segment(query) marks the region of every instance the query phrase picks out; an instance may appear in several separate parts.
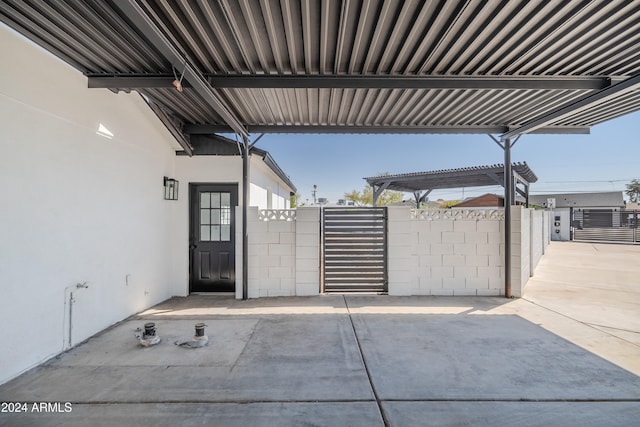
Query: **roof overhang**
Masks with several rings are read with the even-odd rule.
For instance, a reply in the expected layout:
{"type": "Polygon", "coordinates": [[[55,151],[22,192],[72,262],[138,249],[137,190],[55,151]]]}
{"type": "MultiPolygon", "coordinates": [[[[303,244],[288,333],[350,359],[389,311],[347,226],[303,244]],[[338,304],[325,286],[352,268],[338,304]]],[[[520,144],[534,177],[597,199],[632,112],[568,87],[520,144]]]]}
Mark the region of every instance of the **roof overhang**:
{"type": "Polygon", "coordinates": [[[488,133],[500,135],[503,140],[527,133],[586,133],[594,125],[640,109],[640,32],[640,2],[549,2],[545,0],[501,2],[384,2],[373,0],[358,2],[286,2],[266,0],[250,7],[248,2],[212,2],[131,0],[96,2],[28,2],[9,0],[0,3],[0,20],[86,74],[89,87],[139,91],[188,153],[192,133],[234,132],[245,138],[251,133],[488,133]],[[183,92],[176,91],[173,81],[182,79],[183,92]]]}

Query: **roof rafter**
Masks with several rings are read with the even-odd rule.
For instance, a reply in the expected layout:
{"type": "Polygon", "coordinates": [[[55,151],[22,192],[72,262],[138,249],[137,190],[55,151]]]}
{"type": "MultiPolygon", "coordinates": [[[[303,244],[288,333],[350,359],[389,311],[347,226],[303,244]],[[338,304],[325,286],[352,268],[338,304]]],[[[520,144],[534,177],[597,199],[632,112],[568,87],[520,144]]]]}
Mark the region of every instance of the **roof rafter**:
{"type": "Polygon", "coordinates": [[[566,117],[588,109],[631,91],[640,90],[640,73],[621,82],[592,94],[587,95],[565,106],[544,114],[538,118],[530,121],[501,135],[501,139],[504,140],[518,136],[527,133],[533,133],[534,131],[566,117]]]}
{"type": "Polygon", "coordinates": [[[225,121],[234,132],[247,137],[248,133],[240,121],[225,103],[213,90],[213,89],[199,70],[188,61],[186,57],[182,54],[185,50],[175,46],[171,42],[143,8],[134,0],[124,0],[115,4],[131,21],[167,59],[176,69],[184,70],[184,77],[203,98],[225,121]]]}
{"type": "Polygon", "coordinates": [[[191,156],[194,154],[193,147],[188,139],[189,135],[182,134],[181,124],[175,122],[177,121],[171,117],[157,104],[146,96],[142,94],[142,97],[151,109],[165,126],[183,149],[187,155],[191,156]]]}
{"type": "MultiPolygon", "coordinates": [[[[499,89],[568,90],[599,90],[611,86],[613,80],[607,76],[456,76],[414,76],[334,75],[315,76],[305,75],[257,75],[202,75],[213,88],[280,89],[327,88],[341,89],[469,89],[484,90],[499,89]]],[[[90,88],[170,88],[174,77],[170,74],[158,74],[154,75],[119,73],[110,75],[100,74],[87,74],[90,88]]]]}

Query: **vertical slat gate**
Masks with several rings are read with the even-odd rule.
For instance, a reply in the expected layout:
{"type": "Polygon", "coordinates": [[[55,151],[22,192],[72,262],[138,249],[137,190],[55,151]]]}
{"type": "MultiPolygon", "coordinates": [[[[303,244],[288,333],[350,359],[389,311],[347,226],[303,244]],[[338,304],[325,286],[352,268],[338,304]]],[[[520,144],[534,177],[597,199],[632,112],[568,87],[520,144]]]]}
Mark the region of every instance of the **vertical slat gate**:
{"type": "Polygon", "coordinates": [[[340,208],[328,207],[322,209],[323,276],[324,292],[373,292],[382,293],[387,291],[387,213],[386,208],[367,208],[363,207],[351,208],[340,208]]]}

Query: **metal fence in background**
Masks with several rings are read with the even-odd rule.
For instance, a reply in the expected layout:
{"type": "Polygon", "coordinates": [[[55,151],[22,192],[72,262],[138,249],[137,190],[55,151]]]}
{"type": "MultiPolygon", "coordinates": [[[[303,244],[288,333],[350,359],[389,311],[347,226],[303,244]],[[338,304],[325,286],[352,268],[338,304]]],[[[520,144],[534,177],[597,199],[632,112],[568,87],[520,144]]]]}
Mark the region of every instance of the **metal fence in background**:
{"type": "Polygon", "coordinates": [[[638,218],[640,215],[640,211],[635,211],[608,209],[573,209],[571,223],[573,234],[573,240],[580,241],[602,241],[632,243],[640,243],[640,233],[638,229],[638,218]]]}

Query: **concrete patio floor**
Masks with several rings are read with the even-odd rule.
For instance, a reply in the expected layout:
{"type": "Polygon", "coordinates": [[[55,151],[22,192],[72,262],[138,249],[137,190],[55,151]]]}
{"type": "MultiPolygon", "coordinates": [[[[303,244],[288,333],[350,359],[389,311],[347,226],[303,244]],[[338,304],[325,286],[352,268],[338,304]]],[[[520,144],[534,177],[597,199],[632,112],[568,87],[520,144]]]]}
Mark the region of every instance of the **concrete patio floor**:
{"type": "Polygon", "coordinates": [[[333,295],[304,298],[272,298],[238,302],[230,297],[197,295],[168,300],[99,334],[70,351],[0,387],[0,402],[29,402],[29,413],[0,413],[0,425],[93,426],[302,426],[412,426],[419,425],[494,426],[638,426],[640,413],[640,246],[575,243],[552,243],[530,282],[523,298],[515,300],[483,297],[406,297],[333,295]],[[134,336],[135,329],[152,320],[163,342],[149,349],[138,346],[134,336]],[[191,337],[196,323],[205,322],[210,346],[196,349],[179,348],[173,342],[191,337]],[[33,402],[71,402],[72,412],[48,413],[31,412],[33,402]]]}

